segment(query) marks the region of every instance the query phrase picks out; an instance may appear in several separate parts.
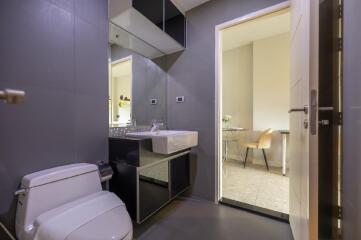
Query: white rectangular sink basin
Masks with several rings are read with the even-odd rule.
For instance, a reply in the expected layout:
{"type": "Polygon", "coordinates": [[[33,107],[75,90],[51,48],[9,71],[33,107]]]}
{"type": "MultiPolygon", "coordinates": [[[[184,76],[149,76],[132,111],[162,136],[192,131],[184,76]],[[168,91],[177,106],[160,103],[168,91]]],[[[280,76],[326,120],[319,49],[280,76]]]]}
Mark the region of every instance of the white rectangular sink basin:
{"type": "Polygon", "coordinates": [[[152,144],[153,152],[158,153],[165,154],[169,154],[173,153],[193,147],[198,145],[198,131],[185,131],[163,130],[152,132],[148,131],[144,132],[137,132],[127,133],[126,135],[131,137],[142,138],[152,138],[152,144]]]}

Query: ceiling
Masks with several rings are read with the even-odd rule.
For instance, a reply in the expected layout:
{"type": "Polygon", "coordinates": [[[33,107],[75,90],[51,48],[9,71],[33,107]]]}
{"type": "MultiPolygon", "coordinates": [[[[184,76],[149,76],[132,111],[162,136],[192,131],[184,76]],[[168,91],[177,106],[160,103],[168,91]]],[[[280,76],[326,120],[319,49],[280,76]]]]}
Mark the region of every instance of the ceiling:
{"type": "Polygon", "coordinates": [[[259,18],[233,26],[222,31],[222,43],[223,51],[229,50],[245,45],[252,43],[254,41],[288,32],[290,31],[290,13],[288,9],[287,9],[259,18]]]}
{"type": "Polygon", "coordinates": [[[209,1],[211,0],[171,0],[183,13],[204,3],[209,1]]]}

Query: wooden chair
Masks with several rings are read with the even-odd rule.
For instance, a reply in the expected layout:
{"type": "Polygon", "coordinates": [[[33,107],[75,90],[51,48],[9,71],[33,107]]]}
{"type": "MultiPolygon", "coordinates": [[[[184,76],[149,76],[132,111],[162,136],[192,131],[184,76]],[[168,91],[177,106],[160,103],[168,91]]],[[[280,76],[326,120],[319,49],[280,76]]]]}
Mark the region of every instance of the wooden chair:
{"type": "Polygon", "coordinates": [[[267,170],[269,170],[269,168],[265,151],[265,149],[269,149],[271,146],[271,142],[273,129],[268,129],[262,133],[258,139],[258,141],[253,143],[249,143],[245,145],[246,149],[246,154],[244,162],[244,167],[246,167],[246,163],[248,154],[250,148],[253,149],[258,149],[262,150],[267,170]]]}

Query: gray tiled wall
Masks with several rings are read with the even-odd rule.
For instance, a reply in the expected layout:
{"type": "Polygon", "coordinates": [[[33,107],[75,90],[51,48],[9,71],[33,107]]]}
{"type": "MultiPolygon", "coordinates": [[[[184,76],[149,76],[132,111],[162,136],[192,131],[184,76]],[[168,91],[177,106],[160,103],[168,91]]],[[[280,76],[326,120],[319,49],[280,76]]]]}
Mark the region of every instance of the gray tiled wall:
{"type": "Polygon", "coordinates": [[[348,0],[344,2],[344,42],[344,71],[343,94],[343,109],[344,113],[343,126],[343,158],[341,195],[342,209],[342,236],[344,240],[361,239],[361,211],[359,205],[361,201],[361,190],[360,186],[361,178],[361,153],[360,149],[361,137],[361,96],[360,92],[361,86],[361,70],[360,66],[361,50],[360,46],[361,38],[360,26],[361,18],[360,10],[361,8],[361,1],[357,0],[348,0]]]}
{"type": "Polygon", "coordinates": [[[108,82],[107,63],[108,32],[107,25],[107,0],[101,0],[0,0],[0,88],[12,88],[26,90],[26,102],[21,105],[6,105],[0,102],[0,220],[13,231],[14,227],[16,202],[13,193],[17,188],[23,175],[43,169],[76,162],[94,162],[107,159],[108,114],[107,91],[108,82]]]}

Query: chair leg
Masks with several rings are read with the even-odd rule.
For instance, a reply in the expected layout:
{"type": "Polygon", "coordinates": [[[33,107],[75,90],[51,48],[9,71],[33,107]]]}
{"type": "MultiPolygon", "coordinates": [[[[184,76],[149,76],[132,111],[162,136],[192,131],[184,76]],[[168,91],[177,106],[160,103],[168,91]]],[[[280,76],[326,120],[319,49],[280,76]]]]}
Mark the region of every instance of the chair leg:
{"type": "Polygon", "coordinates": [[[244,169],[246,167],[246,163],[249,150],[249,149],[247,146],[246,153],[244,161],[244,169]]]}
{"type": "Polygon", "coordinates": [[[262,149],[263,154],[266,165],[268,171],[269,169],[269,168],[267,160],[266,154],[264,149],[262,149]]]}

